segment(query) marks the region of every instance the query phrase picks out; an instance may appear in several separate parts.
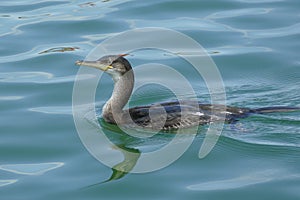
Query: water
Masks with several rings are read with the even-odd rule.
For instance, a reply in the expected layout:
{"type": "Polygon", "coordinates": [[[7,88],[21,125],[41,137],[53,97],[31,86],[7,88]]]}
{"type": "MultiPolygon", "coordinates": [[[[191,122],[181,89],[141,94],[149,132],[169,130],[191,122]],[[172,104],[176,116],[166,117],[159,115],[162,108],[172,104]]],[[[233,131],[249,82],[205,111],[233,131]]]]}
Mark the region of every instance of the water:
{"type": "MultiPolygon", "coordinates": [[[[121,32],[135,28],[152,27],[161,27],[174,29],[191,37],[202,45],[213,59],[220,71],[226,87],[228,105],[245,107],[282,106],[300,106],[300,80],[299,39],[300,27],[299,2],[295,0],[286,1],[276,0],[253,1],[243,0],[217,1],[94,1],[47,1],[41,0],[19,1],[9,1],[3,0],[0,7],[0,61],[1,65],[0,78],[0,106],[1,110],[0,131],[0,193],[2,199],[94,199],[184,199],[299,199],[300,173],[299,169],[300,137],[300,123],[299,112],[262,115],[255,115],[231,125],[225,125],[222,135],[212,152],[202,160],[197,156],[204,135],[200,134],[183,156],[171,165],[161,170],[144,174],[121,174],[118,180],[102,183],[111,176],[112,170],[99,162],[91,156],[80,141],[75,128],[72,115],[72,93],[74,80],[79,67],[74,66],[75,61],[83,58],[100,42],[121,32]]],[[[117,130],[110,126],[112,137],[118,142],[127,144],[130,149],[149,150],[162,147],[172,136],[160,136],[152,140],[133,140],[119,134],[117,130]]],[[[133,104],[137,105],[171,99],[173,95],[162,88],[145,87],[134,96],[133,104]]],[[[142,53],[136,52],[128,58],[135,64],[141,64],[153,61],[154,53],[142,53]]],[[[190,72],[185,72],[189,75],[192,85],[197,89],[197,95],[205,101],[210,100],[207,91],[190,72]]],[[[108,99],[113,83],[105,76],[102,83],[107,86],[97,97],[97,101],[101,106],[108,99]]],[[[171,66],[180,68],[176,58],[160,52],[155,58],[171,66]]]]}

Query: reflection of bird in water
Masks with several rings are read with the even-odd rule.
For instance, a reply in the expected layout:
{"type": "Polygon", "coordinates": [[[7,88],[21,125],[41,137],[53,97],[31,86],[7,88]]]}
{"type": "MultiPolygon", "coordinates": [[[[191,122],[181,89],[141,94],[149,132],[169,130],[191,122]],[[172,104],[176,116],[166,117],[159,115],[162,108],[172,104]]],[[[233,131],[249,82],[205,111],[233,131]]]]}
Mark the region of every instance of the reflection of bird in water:
{"type": "Polygon", "coordinates": [[[114,89],[111,97],[103,107],[102,116],[106,122],[113,124],[125,124],[132,123],[144,128],[168,130],[175,130],[181,128],[185,128],[198,125],[206,124],[212,122],[225,120],[228,123],[236,121],[239,118],[243,118],[253,113],[261,114],[275,112],[282,112],[299,110],[299,108],[287,107],[268,107],[256,109],[241,108],[218,105],[197,103],[190,101],[181,102],[177,101],[163,103],[144,106],[134,107],[127,110],[123,109],[130,97],[134,86],[134,75],[130,64],[127,59],[124,58],[125,55],[111,55],[109,56],[105,56],[96,61],[77,61],[75,64],[96,68],[108,73],[112,78],[114,82],[114,89]]]}

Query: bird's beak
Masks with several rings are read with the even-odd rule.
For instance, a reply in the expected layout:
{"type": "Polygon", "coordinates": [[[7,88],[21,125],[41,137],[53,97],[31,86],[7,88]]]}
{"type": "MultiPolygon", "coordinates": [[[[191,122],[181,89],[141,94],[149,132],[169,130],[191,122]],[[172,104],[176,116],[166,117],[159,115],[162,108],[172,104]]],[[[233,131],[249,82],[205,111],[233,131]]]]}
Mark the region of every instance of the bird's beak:
{"type": "Polygon", "coordinates": [[[124,57],[130,55],[126,53],[127,54],[119,54],[119,56],[124,57]]]}
{"type": "Polygon", "coordinates": [[[75,64],[81,66],[85,66],[94,68],[99,69],[103,71],[107,71],[108,69],[112,69],[113,67],[109,65],[105,65],[100,63],[101,62],[93,61],[87,61],[79,60],[75,62],[75,64]]]}

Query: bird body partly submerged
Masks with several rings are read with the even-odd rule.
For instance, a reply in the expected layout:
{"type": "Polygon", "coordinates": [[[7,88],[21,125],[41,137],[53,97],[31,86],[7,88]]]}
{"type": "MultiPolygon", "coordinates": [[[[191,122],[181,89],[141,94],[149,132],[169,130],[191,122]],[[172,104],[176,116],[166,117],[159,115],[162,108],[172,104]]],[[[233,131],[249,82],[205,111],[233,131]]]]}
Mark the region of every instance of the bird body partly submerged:
{"type": "Polygon", "coordinates": [[[128,125],[132,124],[136,127],[158,130],[163,130],[167,131],[207,124],[213,122],[224,122],[231,123],[236,121],[240,118],[244,118],[252,114],[259,114],[275,112],[286,112],[300,110],[299,108],[291,107],[269,107],[254,109],[243,108],[220,105],[209,104],[205,104],[193,101],[177,101],[134,107],[127,110],[123,109],[130,97],[134,86],[134,75],[130,63],[123,56],[125,55],[118,55],[116,56],[105,56],[96,61],[77,61],[76,64],[96,68],[104,71],[110,75],[114,82],[114,89],[111,97],[104,106],[102,112],[103,119],[108,123],[120,125],[128,125]]]}
{"type": "MultiPolygon", "coordinates": [[[[292,111],[299,110],[298,108],[290,107],[268,107],[256,109],[241,108],[237,107],[209,104],[204,104],[202,103],[185,101],[181,102],[178,101],[168,102],[143,106],[134,107],[124,111],[125,113],[129,112],[130,116],[130,120],[126,122],[126,119],[123,124],[133,123],[139,127],[155,130],[162,130],[167,131],[196,126],[208,124],[212,122],[217,122],[234,123],[239,119],[247,117],[252,114],[261,114],[277,112],[288,112],[292,111]]],[[[117,124],[114,120],[106,119],[105,121],[113,124],[117,124]]]]}
{"type": "Polygon", "coordinates": [[[147,106],[135,107],[128,110],[132,119],[138,126],[153,129],[161,129],[166,131],[183,128],[207,124],[211,122],[224,122],[224,121],[229,123],[235,121],[237,117],[241,118],[245,117],[252,111],[248,109],[244,109],[233,107],[225,107],[221,105],[217,105],[205,104],[196,102],[182,101],[184,102],[174,101],[147,106]],[[161,113],[161,109],[164,109],[165,113],[161,113]],[[159,122],[164,122],[163,124],[159,124],[159,122]]]}

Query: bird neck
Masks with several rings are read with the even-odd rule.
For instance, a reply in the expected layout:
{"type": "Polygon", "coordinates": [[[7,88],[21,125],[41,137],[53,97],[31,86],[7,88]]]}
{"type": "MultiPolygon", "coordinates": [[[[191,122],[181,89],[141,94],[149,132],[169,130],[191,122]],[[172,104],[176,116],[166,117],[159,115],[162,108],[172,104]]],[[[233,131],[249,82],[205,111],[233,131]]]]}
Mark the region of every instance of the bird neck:
{"type": "Polygon", "coordinates": [[[131,70],[122,75],[121,74],[119,78],[113,78],[114,82],[114,88],[112,94],[112,95],[103,108],[102,115],[105,121],[111,123],[122,122],[123,120],[123,109],[124,107],[127,103],[131,95],[133,89],[134,83],[134,78],[133,71],[131,70]]]}

